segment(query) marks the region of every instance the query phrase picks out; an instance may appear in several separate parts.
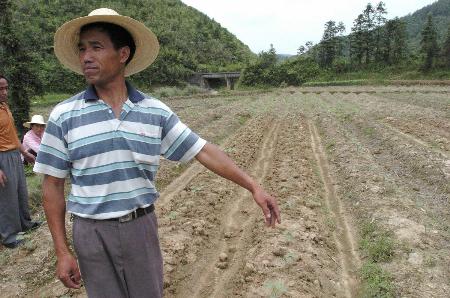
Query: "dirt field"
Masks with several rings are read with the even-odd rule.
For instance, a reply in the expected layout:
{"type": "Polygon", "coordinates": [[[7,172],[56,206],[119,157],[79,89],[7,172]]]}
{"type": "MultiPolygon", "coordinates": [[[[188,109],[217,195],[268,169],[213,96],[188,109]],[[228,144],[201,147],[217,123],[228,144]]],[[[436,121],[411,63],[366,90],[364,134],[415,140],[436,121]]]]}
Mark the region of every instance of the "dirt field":
{"type": "MultiPolygon", "coordinates": [[[[238,163],[278,198],[282,214],[282,224],[275,229],[265,228],[261,211],[254,204],[248,192],[209,172],[196,162],[183,166],[163,161],[158,178],[161,197],[157,204],[161,242],[165,263],[165,297],[449,297],[450,286],[450,86],[396,86],[392,87],[351,87],[291,88],[256,94],[244,93],[202,98],[179,98],[166,101],[189,126],[203,137],[219,145],[238,163]]],[[[67,291],[54,277],[54,257],[49,229],[45,226],[26,236],[26,245],[14,251],[0,247],[0,297],[85,297],[84,291],[67,291]]]]}

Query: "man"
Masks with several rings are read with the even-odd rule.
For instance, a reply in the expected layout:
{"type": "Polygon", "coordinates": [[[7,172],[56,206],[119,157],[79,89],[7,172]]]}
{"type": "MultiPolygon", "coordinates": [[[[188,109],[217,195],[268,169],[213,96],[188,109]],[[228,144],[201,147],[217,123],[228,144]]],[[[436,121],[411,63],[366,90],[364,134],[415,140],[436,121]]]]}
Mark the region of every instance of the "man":
{"type": "Polygon", "coordinates": [[[55,33],[55,53],[61,63],[70,69],[84,76],[89,86],[87,90],[59,104],[50,115],[38,155],[34,170],[45,175],[43,185],[44,207],[54,242],[57,258],[57,276],[69,288],[79,288],[82,275],[89,297],[161,297],[163,292],[162,273],[162,261],[157,232],[157,225],[153,204],[159,195],[154,186],[154,180],[161,155],[170,160],[185,162],[195,157],[201,163],[209,169],[251,191],[256,202],[263,210],[267,225],[275,226],[275,221],[281,222],[276,199],[267,194],[256,182],[240,169],[217,147],[206,142],[184,125],[165,104],[138,91],[125,81],[125,77],[145,69],[154,61],[159,50],[159,45],[155,35],[141,23],[128,17],[118,15],[115,11],[108,9],[96,9],[87,16],[67,22],[55,33]],[[71,175],[72,188],[67,204],[68,212],[73,215],[73,242],[81,272],[81,277],[76,260],[68,248],[65,227],[64,177],[71,175]]]}
{"type": "Polygon", "coordinates": [[[26,231],[39,226],[39,223],[31,221],[28,206],[28,195],[25,176],[20,153],[21,152],[27,162],[34,163],[34,156],[27,152],[21,144],[18,138],[16,129],[14,125],[14,120],[7,103],[9,85],[7,78],[0,74],[0,239],[2,244],[8,248],[15,248],[21,244],[23,240],[18,238],[18,233],[26,231]]]}

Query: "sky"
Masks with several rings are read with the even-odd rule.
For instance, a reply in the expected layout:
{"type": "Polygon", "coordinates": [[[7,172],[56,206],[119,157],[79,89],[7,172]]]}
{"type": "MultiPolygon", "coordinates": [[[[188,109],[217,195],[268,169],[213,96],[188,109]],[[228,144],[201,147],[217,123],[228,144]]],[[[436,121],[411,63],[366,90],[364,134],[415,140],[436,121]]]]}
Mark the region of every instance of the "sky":
{"type": "MultiPolygon", "coordinates": [[[[330,20],[337,22],[342,21],[346,27],[346,34],[350,33],[354,19],[363,11],[368,3],[376,4],[380,1],[362,0],[349,0],[343,1],[327,0],[228,0],[181,0],[186,4],[195,8],[212,18],[232,33],[245,44],[255,53],[268,50],[272,43],[278,54],[296,54],[300,45],[304,45],[307,41],[311,41],[315,44],[321,40],[325,23],[330,20]]],[[[384,0],[385,6],[388,11],[387,18],[402,17],[432,3],[437,0],[384,0]]]]}

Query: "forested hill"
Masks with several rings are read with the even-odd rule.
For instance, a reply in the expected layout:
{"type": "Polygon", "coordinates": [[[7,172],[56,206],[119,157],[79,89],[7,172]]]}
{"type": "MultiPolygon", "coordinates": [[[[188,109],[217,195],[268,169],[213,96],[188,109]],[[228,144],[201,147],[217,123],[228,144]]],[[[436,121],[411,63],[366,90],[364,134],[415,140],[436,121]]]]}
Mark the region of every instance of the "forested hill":
{"type": "Polygon", "coordinates": [[[421,35],[421,31],[425,24],[427,20],[427,16],[430,12],[433,17],[433,22],[435,26],[438,36],[438,40],[443,40],[450,24],[450,0],[439,0],[432,4],[424,7],[420,9],[413,13],[401,18],[405,22],[408,36],[408,41],[410,49],[414,50],[418,49],[420,45],[421,35]]]}
{"type": "Polygon", "coordinates": [[[195,9],[186,5],[179,0],[149,0],[115,1],[83,0],[79,1],[65,0],[52,1],[44,0],[13,0],[13,22],[25,47],[30,51],[37,60],[37,65],[46,91],[72,91],[67,89],[82,80],[61,67],[54,56],[53,51],[53,35],[57,28],[65,22],[76,17],[85,16],[91,11],[97,8],[104,7],[112,8],[120,14],[132,17],[146,24],[157,36],[161,45],[161,50],[157,61],[148,69],[131,79],[140,84],[172,84],[183,80],[193,72],[202,71],[236,70],[241,68],[244,63],[254,55],[247,46],[241,42],[221,25],[195,9]]]}

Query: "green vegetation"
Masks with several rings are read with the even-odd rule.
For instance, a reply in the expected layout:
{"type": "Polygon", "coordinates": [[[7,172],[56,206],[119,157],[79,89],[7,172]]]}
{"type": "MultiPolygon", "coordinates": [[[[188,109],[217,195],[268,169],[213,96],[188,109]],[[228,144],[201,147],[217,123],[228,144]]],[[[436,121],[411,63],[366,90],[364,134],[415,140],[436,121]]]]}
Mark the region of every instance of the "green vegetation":
{"type": "Polygon", "coordinates": [[[385,271],[377,264],[366,262],[363,266],[361,270],[361,275],[363,282],[361,297],[373,297],[382,298],[395,297],[393,285],[391,276],[385,271]]]}
{"type": "Polygon", "coordinates": [[[46,107],[46,108],[55,106],[55,105],[64,100],[69,98],[74,95],[63,93],[50,93],[32,98],[31,103],[31,107],[34,108],[42,107],[42,108],[46,107]]]}
{"type": "Polygon", "coordinates": [[[388,232],[384,231],[374,222],[364,222],[361,226],[361,235],[360,246],[366,259],[361,269],[362,289],[362,297],[394,297],[394,288],[391,276],[381,267],[380,263],[384,262],[388,262],[392,259],[394,252],[394,244],[390,235],[388,232]]]}
{"type": "Polygon", "coordinates": [[[252,116],[248,113],[239,113],[238,116],[239,117],[238,120],[240,125],[244,125],[251,117],[252,116]]]}
{"type": "Polygon", "coordinates": [[[81,77],[65,69],[57,62],[52,50],[53,36],[57,28],[66,22],[74,18],[87,15],[91,11],[100,7],[108,7],[116,10],[119,14],[133,17],[148,26],[157,36],[161,46],[159,55],[155,63],[151,67],[131,79],[137,86],[145,86],[157,84],[172,85],[185,81],[193,72],[202,71],[240,70],[243,64],[253,56],[249,48],[218,23],[196,10],[184,4],[178,0],[138,0],[129,2],[115,1],[102,1],[98,0],[77,2],[65,0],[57,1],[33,0],[13,0],[14,9],[12,16],[16,23],[19,35],[25,44],[26,50],[40,57],[36,64],[40,69],[39,77],[46,91],[59,92],[74,92],[80,90],[84,83],[81,77]]]}
{"type": "Polygon", "coordinates": [[[1,0],[0,5],[0,73],[8,78],[10,88],[11,110],[14,115],[16,126],[21,137],[24,133],[24,129],[22,123],[29,120],[28,114],[30,106],[29,99],[33,94],[42,93],[42,89],[39,83],[37,68],[35,67],[36,57],[35,53],[30,53],[26,48],[23,41],[17,31],[18,27],[14,22],[15,20],[12,14],[14,10],[11,1],[5,0],[1,0]]]}
{"type": "Polygon", "coordinates": [[[270,281],[266,282],[264,286],[268,289],[269,293],[269,297],[274,298],[281,297],[286,291],[287,293],[287,288],[283,281],[279,280],[275,281],[270,281]]]}
{"type": "Polygon", "coordinates": [[[326,22],[321,42],[315,46],[310,41],[299,47],[298,55],[284,60],[277,59],[276,51],[272,46],[268,52],[261,52],[255,61],[246,66],[241,83],[245,85],[257,86],[266,85],[272,86],[301,85],[310,86],[341,85],[385,84],[392,80],[431,79],[450,79],[450,0],[440,0],[421,10],[419,14],[400,19],[396,18],[388,21],[385,17],[387,10],[384,3],[380,2],[376,5],[368,4],[362,12],[355,19],[349,36],[342,36],[345,28],[342,22],[337,23],[331,20],[326,22]],[[411,34],[412,18],[421,25],[411,34]],[[412,46],[411,38],[420,38],[418,42],[414,41],[412,46]]]}
{"type": "Polygon", "coordinates": [[[372,222],[367,222],[362,225],[361,232],[361,247],[364,251],[368,260],[374,263],[383,262],[387,262],[391,260],[393,255],[393,243],[391,238],[389,234],[381,229],[378,225],[372,222]]]}

